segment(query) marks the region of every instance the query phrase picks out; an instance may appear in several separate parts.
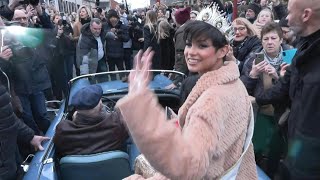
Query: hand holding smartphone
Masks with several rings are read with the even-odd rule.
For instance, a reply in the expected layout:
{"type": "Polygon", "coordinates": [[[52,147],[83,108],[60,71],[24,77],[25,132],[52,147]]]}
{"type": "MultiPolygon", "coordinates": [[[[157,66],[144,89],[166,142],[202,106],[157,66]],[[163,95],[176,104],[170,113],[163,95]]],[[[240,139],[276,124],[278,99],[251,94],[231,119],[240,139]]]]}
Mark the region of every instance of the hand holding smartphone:
{"type": "Polygon", "coordinates": [[[263,60],[264,62],[264,57],[265,59],[264,54],[265,53],[256,53],[255,62],[256,65],[262,62],[263,60]]]}

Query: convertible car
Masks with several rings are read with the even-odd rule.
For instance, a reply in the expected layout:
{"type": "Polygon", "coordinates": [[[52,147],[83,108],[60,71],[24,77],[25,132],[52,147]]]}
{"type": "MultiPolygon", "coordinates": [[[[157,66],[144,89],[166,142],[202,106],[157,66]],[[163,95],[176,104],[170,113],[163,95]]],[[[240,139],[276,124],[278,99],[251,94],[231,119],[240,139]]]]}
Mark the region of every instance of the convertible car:
{"type": "MultiPolygon", "coordinates": [[[[43,144],[44,151],[40,151],[33,155],[29,155],[33,158],[30,163],[22,165],[26,173],[24,177],[25,180],[46,179],[54,180],[59,179],[121,179],[132,174],[132,166],[137,152],[133,146],[132,142],[129,138],[127,145],[127,152],[115,151],[84,156],[69,156],[59,159],[55,156],[55,146],[52,140],[57,124],[61,121],[71,120],[72,115],[74,111],[70,105],[70,100],[79,89],[92,84],[97,84],[101,86],[103,90],[103,94],[102,101],[108,111],[112,111],[117,101],[128,93],[128,82],[118,79],[126,79],[131,71],[116,71],[114,72],[109,72],[92,74],[80,76],[73,79],[69,82],[69,93],[65,99],[60,104],[60,108],[56,109],[48,108],[49,115],[53,118],[51,125],[45,136],[52,138],[43,144]]],[[[155,92],[159,99],[160,104],[164,107],[169,107],[176,113],[180,105],[180,89],[178,88],[169,90],[164,88],[172,83],[171,79],[184,79],[185,75],[181,73],[173,71],[168,71],[152,70],[153,78],[149,85],[150,88],[155,92]]]]}
{"type": "MultiPolygon", "coordinates": [[[[30,163],[22,165],[26,173],[23,180],[44,180],[75,179],[79,180],[90,179],[96,180],[105,179],[118,180],[133,174],[133,166],[134,160],[137,155],[137,151],[132,141],[128,140],[127,145],[127,151],[114,151],[88,155],[80,155],[68,156],[58,159],[55,154],[55,146],[52,139],[44,143],[44,151],[40,151],[33,155],[30,163]]],[[[113,72],[99,73],[80,76],[73,79],[69,82],[69,93],[65,100],[60,103],[60,109],[48,109],[53,119],[50,127],[46,135],[51,138],[54,136],[56,125],[61,121],[66,121],[70,120],[74,110],[69,106],[71,97],[80,89],[91,84],[99,84],[103,89],[103,103],[108,110],[112,111],[117,101],[128,93],[128,82],[120,80],[110,80],[112,79],[121,79],[121,77],[127,77],[130,71],[117,71],[113,72]]],[[[178,88],[169,90],[164,88],[172,83],[171,79],[176,78],[184,79],[185,75],[181,73],[173,71],[168,71],[152,70],[153,77],[149,87],[155,92],[159,99],[160,104],[164,107],[169,107],[176,113],[180,105],[180,89],[178,88]]],[[[269,179],[263,171],[257,166],[259,178],[265,180],[269,179]]]]}

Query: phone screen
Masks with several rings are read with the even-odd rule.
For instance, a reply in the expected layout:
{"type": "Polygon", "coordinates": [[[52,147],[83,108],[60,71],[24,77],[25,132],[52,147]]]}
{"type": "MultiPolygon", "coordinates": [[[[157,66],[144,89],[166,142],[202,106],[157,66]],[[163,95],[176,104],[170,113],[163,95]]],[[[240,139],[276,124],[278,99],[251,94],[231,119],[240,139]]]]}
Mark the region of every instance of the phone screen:
{"type": "Polygon", "coordinates": [[[255,64],[258,64],[264,60],[264,54],[262,53],[256,53],[255,64]]]}

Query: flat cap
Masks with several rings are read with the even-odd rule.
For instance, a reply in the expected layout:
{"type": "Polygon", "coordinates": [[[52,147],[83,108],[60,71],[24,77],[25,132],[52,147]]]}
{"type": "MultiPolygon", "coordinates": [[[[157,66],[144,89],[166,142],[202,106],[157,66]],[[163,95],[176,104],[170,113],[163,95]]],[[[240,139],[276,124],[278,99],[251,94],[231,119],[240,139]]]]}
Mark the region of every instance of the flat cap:
{"type": "Polygon", "coordinates": [[[71,100],[71,106],[72,106],[77,110],[88,110],[92,109],[98,105],[103,94],[103,90],[102,90],[101,86],[97,85],[90,85],[79,90],[79,91],[75,93],[71,100]]]}

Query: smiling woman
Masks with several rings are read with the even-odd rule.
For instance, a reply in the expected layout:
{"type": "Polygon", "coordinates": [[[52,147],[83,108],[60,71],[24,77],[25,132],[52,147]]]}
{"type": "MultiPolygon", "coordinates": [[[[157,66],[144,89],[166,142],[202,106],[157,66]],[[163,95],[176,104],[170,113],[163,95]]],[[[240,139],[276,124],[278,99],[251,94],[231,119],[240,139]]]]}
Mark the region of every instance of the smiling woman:
{"type": "Polygon", "coordinates": [[[220,68],[223,64],[223,58],[226,54],[228,50],[228,43],[225,37],[221,33],[220,31],[209,24],[198,21],[191,23],[195,26],[189,26],[185,30],[184,38],[186,42],[186,46],[184,52],[184,53],[189,71],[198,73],[203,74],[209,71],[215,70],[220,68]]]}
{"type": "MultiPolygon", "coordinates": [[[[138,148],[158,173],[154,174],[158,177],[160,173],[170,179],[228,179],[232,178],[243,179],[257,179],[256,170],[250,133],[253,132],[253,126],[248,126],[249,122],[253,122],[251,103],[245,88],[239,79],[238,67],[235,62],[231,61],[224,62],[224,58],[228,52],[229,48],[226,38],[218,29],[202,21],[195,21],[186,25],[184,38],[187,45],[184,52],[187,60],[188,70],[198,72],[201,76],[184,103],[179,110],[178,116],[168,120],[164,110],[160,105],[154,93],[148,89],[149,77],[148,71],[150,67],[153,54],[149,48],[144,54],[140,52],[136,58],[136,67],[130,74],[129,94],[118,102],[116,106],[120,109],[131,135],[138,148]]],[[[137,175],[128,178],[136,179],[137,175]]]]}

